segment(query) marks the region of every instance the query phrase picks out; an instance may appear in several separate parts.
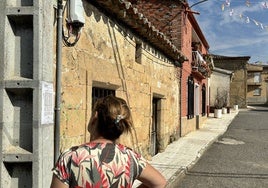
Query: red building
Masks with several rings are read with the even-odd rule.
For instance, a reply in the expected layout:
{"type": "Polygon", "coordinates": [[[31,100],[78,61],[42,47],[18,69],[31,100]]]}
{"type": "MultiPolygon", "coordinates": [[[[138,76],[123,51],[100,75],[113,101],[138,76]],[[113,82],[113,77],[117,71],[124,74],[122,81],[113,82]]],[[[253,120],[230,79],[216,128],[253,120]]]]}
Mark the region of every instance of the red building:
{"type": "Polygon", "coordinates": [[[153,0],[143,1],[132,0],[131,3],[136,6],[138,10],[144,14],[153,25],[155,25],[159,31],[163,32],[182,53],[186,57],[182,60],[183,62],[182,67],[178,68],[178,75],[180,76],[181,92],[180,94],[181,98],[180,104],[181,108],[180,114],[181,118],[180,126],[180,135],[183,136],[186,134],[199,128],[199,127],[206,118],[209,92],[208,79],[212,63],[208,54],[209,45],[204,36],[194,16],[195,12],[191,11],[188,4],[182,1],[153,0]]]}
{"type": "Polygon", "coordinates": [[[186,4],[186,8],[184,16],[182,19],[181,32],[181,50],[183,54],[185,54],[189,61],[184,62],[182,67],[181,78],[181,134],[182,136],[186,134],[199,128],[199,127],[206,118],[207,111],[209,92],[209,84],[208,80],[211,72],[212,64],[212,59],[208,58],[210,57],[208,53],[209,45],[206,40],[194,16],[194,12],[188,10],[186,4]]]}

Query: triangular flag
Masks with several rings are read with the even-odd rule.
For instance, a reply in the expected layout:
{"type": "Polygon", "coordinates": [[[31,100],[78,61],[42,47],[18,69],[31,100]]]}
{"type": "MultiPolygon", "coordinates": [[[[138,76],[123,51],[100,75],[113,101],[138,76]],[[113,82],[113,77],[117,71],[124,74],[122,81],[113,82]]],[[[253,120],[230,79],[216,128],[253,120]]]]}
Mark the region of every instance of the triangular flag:
{"type": "Polygon", "coordinates": [[[233,16],[234,10],[232,8],[231,11],[229,13],[230,16],[233,16]]]}
{"type": "Polygon", "coordinates": [[[245,2],[246,6],[250,7],[248,6],[250,6],[250,1],[248,0],[246,0],[246,4],[245,2]]]}
{"type": "Polygon", "coordinates": [[[226,2],[225,2],[227,7],[231,6],[230,5],[230,0],[226,0],[226,2]]]}
{"type": "Polygon", "coordinates": [[[262,4],[263,8],[267,9],[268,7],[267,2],[263,2],[262,4]]]}
{"type": "Polygon", "coordinates": [[[246,19],[246,23],[250,23],[250,20],[248,16],[246,19]]]}

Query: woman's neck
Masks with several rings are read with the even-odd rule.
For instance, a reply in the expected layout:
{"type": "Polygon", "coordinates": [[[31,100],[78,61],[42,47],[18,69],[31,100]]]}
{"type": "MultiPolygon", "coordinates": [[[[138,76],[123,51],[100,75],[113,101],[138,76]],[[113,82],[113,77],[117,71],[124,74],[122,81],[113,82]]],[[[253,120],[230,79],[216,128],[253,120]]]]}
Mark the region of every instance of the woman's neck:
{"type": "Polygon", "coordinates": [[[90,142],[101,143],[114,143],[116,142],[108,139],[106,139],[102,137],[97,137],[95,138],[90,139],[90,142]]]}

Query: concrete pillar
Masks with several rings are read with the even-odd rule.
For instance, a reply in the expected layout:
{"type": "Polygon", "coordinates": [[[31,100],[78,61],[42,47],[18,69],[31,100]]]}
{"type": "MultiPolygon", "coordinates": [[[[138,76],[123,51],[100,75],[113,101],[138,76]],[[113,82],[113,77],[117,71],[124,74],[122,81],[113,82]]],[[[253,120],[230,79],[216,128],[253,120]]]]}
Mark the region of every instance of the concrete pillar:
{"type": "Polygon", "coordinates": [[[0,38],[0,151],[0,157],[1,161],[0,166],[0,187],[34,187],[32,188],[48,187],[51,180],[51,169],[53,165],[53,102],[54,98],[53,93],[53,11],[53,0],[0,0],[0,29],[1,33],[0,38]]]}

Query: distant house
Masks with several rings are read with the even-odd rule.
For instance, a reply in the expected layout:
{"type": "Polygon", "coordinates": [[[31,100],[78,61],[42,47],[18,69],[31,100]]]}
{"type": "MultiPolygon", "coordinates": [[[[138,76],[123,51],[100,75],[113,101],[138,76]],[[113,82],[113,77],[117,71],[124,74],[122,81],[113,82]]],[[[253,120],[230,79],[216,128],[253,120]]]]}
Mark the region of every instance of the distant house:
{"type": "Polygon", "coordinates": [[[228,107],[230,106],[230,87],[232,79],[233,73],[232,71],[227,71],[229,70],[222,69],[215,67],[214,66],[210,79],[210,105],[211,109],[214,109],[217,104],[216,103],[217,96],[219,96],[223,97],[224,100],[221,105],[228,107]]]}
{"type": "Polygon", "coordinates": [[[217,55],[213,54],[213,59],[215,67],[216,67],[228,70],[233,72],[232,83],[231,81],[230,90],[230,106],[237,105],[241,108],[246,108],[247,106],[247,65],[250,58],[250,56],[240,56],[234,57],[217,55]]]}
{"type": "Polygon", "coordinates": [[[266,104],[268,101],[268,67],[267,65],[255,64],[247,64],[247,102],[249,105],[252,104],[266,104]]]}

